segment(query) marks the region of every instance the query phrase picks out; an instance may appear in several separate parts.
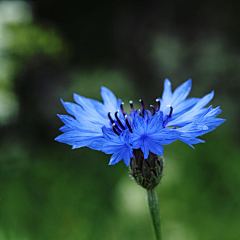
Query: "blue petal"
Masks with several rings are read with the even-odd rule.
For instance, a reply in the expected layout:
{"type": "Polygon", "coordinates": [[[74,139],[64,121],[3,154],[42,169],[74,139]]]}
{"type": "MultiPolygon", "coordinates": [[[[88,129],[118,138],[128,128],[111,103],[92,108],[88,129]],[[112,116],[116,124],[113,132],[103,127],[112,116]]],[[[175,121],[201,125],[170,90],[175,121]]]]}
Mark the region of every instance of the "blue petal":
{"type": "Polygon", "coordinates": [[[164,81],[164,88],[162,96],[163,101],[166,102],[170,102],[172,97],[171,83],[169,79],[166,78],[164,81]]]}
{"type": "Polygon", "coordinates": [[[156,132],[161,130],[162,128],[163,119],[163,115],[162,111],[158,111],[156,114],[151,117],[148,123],[147,129],[147,133],[150,134],[152,134],[156,132]]]}
{"type": "Polygon", "coordinates": [[[134,119],[133,118],[132,128],[133,132],[134,132],[139,135],[141,135],[145,133],[147,129],[147,124],[144,118],[140,116],[136,115],[134,119]]]}
{"type": "Polygon", "coordinates": [[[189,98],[177,104],[172,104],[173,109],[172,118],[173,119],[177,118],[180,115],[178,114],[182,114],[187,111],[191,109],[200,99],[201,98],[189,98]]]}
{"type": "Polygon", "coordinates": [[[126,166],[128,167],[130,163],[131,157],[134,157],[132,156],[134,155],[130,156],[131,155],[127,152],[129,151],[126,151],[123,157],[123,160],[126,166]]]}
{"type": "Polygon", "coordinates": [[[168,126],[174,126],[181,127],[193,121],[203,114],[204,113],[206,109],[201,109],[204,107],[211,101],[214,95],[214,91],[212,91],[212,92],[206,95],[201,99],[188,111],[184,113],[177,118],[168,123],[168,126]]]}
{"type": "Polygon", "coordinates": [[[82,108],[78,105],[74,103],[68,102],[64,102],[61,98],[61,101],[64,107],[69,114],[73,116],[77,119],[81,119],[82,108]]]}
{"type": "Polygon", "coordinates": [[[68,126],[65,125],[59,128],[59,130],[63,132],[67,132],[73,130],[73,129],[68,126]]]}
{"type": "Polygon", "coordinates": [[[82,129],[80,128],[81,124],[78,121],[74,119],[74,118],[67,115],[63,115],[57,114],[57,115],[61,120],[64,124],[65,124],[70,128],[73,130],[76,129],[74,130],[82,129]]]}
{"type": "Polygon", "coordinates": [[[119,137],[121,141],[122,143],[123,141],[126,145],[130,146],[130,141],[131,141],[130,137],[130,133],[128,129],[125,130],[121,133],[119,137]]]}
{"type": "Polygon", "coordinates": [[[149,155],[149,144],[147,140],[142,140],[142,144],[141,149],[144,155],[144,159],[147,159],[149,155]]]}
{"type": "Polygon", "coordinates": [[[109,165],[113,165],[117,163],[122,160],[123,160],[127,167],[130,163],[130,159],[132,154],[130,154],[129,148],[126,148],[124,151],[122,148],[122,150],[115,152],[112,156],[110,160],[109,165]]]}
{"type": "Polygon", "coordinates": [[[115,95],[107,88],[102,86],[101,89],[101,94],[105,107],[106,109],[107,107],[107,111],[113,112],[117,112],[115,111],[119,110],[118,103],[118,101],[115,95]]]}
{"type": "Polygon", "coordinates": [[[77,131],[71,131],[62,134],[55,138],[54,140],[59,142],[68,144],[69,145],[81,147],[87,146],[89,144],[97,138],[100,138],[100,136],[91,136],[93,135],[87,136],[82,134],[81,132],[77,131]]]}
{"type": "Polygon", "coordinates": [[[124,147],[118,149],[117,151],[116,149],[110,160],[109,165],[113,165],[117,163],[123,159],[125,164],[127,165],[125,166],[128,166],[130,162],[130,158],[132,154],[132,153],[129,152],[133,150],[125,146],[122,146],[124,147]]]}
{"type": "Polygon", "coordinates": [[[200,136],[214,130],[224,122],[226,121],[226,119],[216,118],[209,118],[211,119],[206,119],[202,122],[202,126],[203,125],[207,126],[207,129],[203,129],[201,134],[198,135],[200,136]]]}
{"type": "Polygon", "coordinates": [[[109,120],[107,116],[108,111],[106,111],[105,106],[100,102],[99,101],[84,97],[74,93],[73,97],[74,97],[75,102],[77,102],[82,108],[85,112],[84,114],[88,117],[89,121],[91,121],[95,123],[101,124],[103,125],[108,124],[109,120]]]}
{"type": "Polygon", "coordinates": [[[205,143],[205,141],[197,138],[189,138],[181,137],[178,139],[187,144],[194,149],[195,149],[193,145],[192,147],[192,144],[205,143]]]}
{"type": "Polygon", "coordinates": [[[142,144],[141,137],[141,136],[135,133],[133,133],[131,134],[132,144],[133,148],[136,149],[140,148],[142,144]]]}
{"type": "Polygon", "coordinates": [[[169,128],[164,128],[166,129],[162,129],[161,132],[155,134],[150,136],[151,141],[158,142],[160,146],[161,145],[167,145],[177,140],[178,138],[181,134],[178,130],[173,129],[169,128]]]}
{"type": "Polygon", "coordinates": [[[189,94],[191,90],[192,84],[192,80],[190,79],[188,80],[179,86],[177,87],[172,96],[172,103],[171,103],[172,105],[175,104],[177,105],[178,104],[184,100],[186,99],[186,98],[189,94]]]}
{"type": "Polygon", "coordinates": [[[195,138],[202,135],[207,133],[213,130],[225,121],[225,119],[216,118],[212,117],[208,117],[206,116],[211,116],[216,114],[217,111],[218,113],[218,108],[213,110],[211,105],[210,107],[206,109],[204,113],[197,119],[191,123],[181,128],[177,129],[181,134],[179,138],[182,141],[186,143],[191,146],[191,144],[195,144],[199,141],[201,142],[202,140],[196,140],[195,138]]]}
{"type": "Polygon", "coordinates": [[[100,109],[104,107],[102,103],[96,100],[84,97],[75,93],[73,95],[74,101],[80,105],[84,110],[91,112],[93,109],[96,110],[100,109]]]}
{"type": "Polygon", "coordinates": [[[192,86],[191,79],[188,80],[179,86],[177,88],[172,95],[171,87],[171,83],[167,78],[164,83],[164,94],[162,95],[162,99],[158,99],[161,101],[161,112],[162,110],[164,115],[168,115],[169,113],[169,105],[173,107],[172,118],[172,119],[176,118],[175,114],[182,112],[180,111],[185,111],[186,109],[192,107],[188,105],[190,105],[190,101],[184,99],[188,96],[192,86]],[[185,104],[185,101],[188,101],[188,103],[186,102],[185,104]]]}
{"type": "Polygon", "coordinates": [[[117,152],[115,153],[111,156],[110,161],[108,165],[114,165],[120,161],[121,161],[123,157],[121,152],[117,152]]]}
{"type": "Polygon", "coordinates": [[[201,99],[200,99],[196,105],[195,104],[194,109],[199,109],[205,106],[213,99],[214,95],[214,91],[212,91],[212,92],[206,95],[201,99]]]}
{"type": "Polygon", "coordinates": [[[120,143],[109,142],[104,145],[103,146],[101,151],[102,151],[107,154],[111,154],[123,151],[124,149],[125,151],[125,145],[120,143]]]}
{"type": "Polygon", "coordinates": [[[221,107],[219,106],[216,108],[212,109],[212,111],[208,113],[207,113],[206,117],[215,117],[221,113],[223,111],[219,108],[221,107]]]}
{"type": "Polygon", "coordinates": [[[149,144],[149,150],[153,153],[159,155],[164,155],[163,153],[163,149],[164,150],[162,146],[158,144],[160,143],[152,141],[151,140],[151,144],[149,144]]]}
{"type": "Polygon", "coordinates": [[[94,150],[103,151],[104,147],[107,143],[106,139],[102,138],[99,138],[93,141],[89,144],[86,146],[94,150]]]}
{"type": "Polygon", "coordinates": [[[108,124],[109,120],[102,122],[100,122],[100,118],[95,118],[97,117],[93,114],[89,114],[80,106],[74,103],[69,102],[65,102],[61,99],[63,105],[67,112],[73,116],[83,125],[89,122],[91,122],[97,125],[101,126],[104,124],[108,124]]]}
{"type": "Polygon", "coordinates": [[[105,125],[102,129],[103,135],[106,140],[112,141],[116,139],[117,137],[113,130],[109,128],[106,128],[105,125]]]}

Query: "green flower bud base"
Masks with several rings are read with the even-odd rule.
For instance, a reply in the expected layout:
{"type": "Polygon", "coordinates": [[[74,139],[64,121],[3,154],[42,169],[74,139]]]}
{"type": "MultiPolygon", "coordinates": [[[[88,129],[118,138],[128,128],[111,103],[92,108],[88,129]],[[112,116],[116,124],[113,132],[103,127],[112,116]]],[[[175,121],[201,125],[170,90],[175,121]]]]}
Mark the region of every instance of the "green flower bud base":
{"type": "Polygon", "coordinates": [[[130,167],[130,173],[135,182],[144,188],[148,190],[153,189],[160,183],[162,177],[162,173],[164,165],[163,158],[162,156],[158,157],[157,155],[150,152],[148,158],[144,160],[143,152],[139,149],[135,150],[134,151],[134,158],[131,158],[130,167]]]}

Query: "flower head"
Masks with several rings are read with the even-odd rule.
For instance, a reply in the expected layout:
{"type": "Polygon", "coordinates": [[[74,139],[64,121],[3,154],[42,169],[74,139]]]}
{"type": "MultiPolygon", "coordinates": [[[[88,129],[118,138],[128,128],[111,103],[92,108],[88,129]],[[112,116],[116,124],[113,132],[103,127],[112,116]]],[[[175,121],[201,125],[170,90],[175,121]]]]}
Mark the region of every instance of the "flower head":
{"type": "Polygon", "coordinates": [[[214,95],[214,91],[201,98],[187,98],[191,89],[191,80],[186,81],[173,92],[171,89],[171,82],[167,79],[164,80],[164,90],[161,98],[156,99],[156,107],[151,105],[152,110],[145,109],[144,101],[140,100],[141,105],[141,109],[135,109],[132,101],[129,101],[131,110],[129,114],[125,112],[121,99],[117,99],[109,89],[102,87],[100,92],[104,103],[75,94],[74,95],[75,103],[61,101],[66,110],[71,116],[65,115],[58,115],[65,125],[59,129],[64,132],[54,140],[71,145],[73,149],[86,146],[92,149],[101,151],[107,154],[113,154],[108,165],[114,165],[122,159],[128,167],[131,159],[136,158],[136,152],[140,155],[142,160],[154,159],[154,155],[163,155],[163,145],[167,145],[178,139],[193,147],[192,144],[205,142],[197,137],[212,131],[226,120],[215,117],[221,112],[220,108],[204,107],[210,102],[214,95]]]}

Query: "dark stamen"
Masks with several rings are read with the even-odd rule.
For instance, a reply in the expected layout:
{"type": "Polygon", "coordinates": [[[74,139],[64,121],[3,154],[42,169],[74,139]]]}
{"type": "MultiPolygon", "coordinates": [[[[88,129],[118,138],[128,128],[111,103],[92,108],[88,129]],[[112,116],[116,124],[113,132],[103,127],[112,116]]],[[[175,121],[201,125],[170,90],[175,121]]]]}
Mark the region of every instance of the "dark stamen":
{"type": "Polygon", "coordinates": [[[119,130],[117,131],[121,133],[122,132],[118,126],[117,127],[116,123],[113,123],[113,128],[115,128],[117,130],[119,130]]]}
{"type": "Polygon", "coordinates": [[[129,123],[128,118],[127,120],[127,115],[125,115],[125,121],[131,133],[133,133],[131,126],[129,123]]]}
{"type": "Polygon", "coordinates": [[[124,106],[124,102],[122,102],[120,106],[122,112],[125,116],[126,112],[124,111],[123,104],[124,106]]]}
{"type": "Polygon", "coordinates": [[[156,110],[154,106],[152,105],[149,106],[152,108],[152,116],[155,114],[156,110]]]}
{"type": "Polygon", "coordinates": [[[118,131],[117,130],[117,129],[121,132],[118,127],[117,127],[115,123],[113,125],[113,129],[114,133],[115,133],[119,136],[120,135],[118,131]]]}
{"type": "Polygon", "coordinates": [[[108,117],[112,124],[114,124],[115,123],[110,114],[112,112],[108,112],[108,117]]]}
{"type": "Polygon", "coordinates": [[[117,121],[123,130],[125,130],[125,128],[121,121],[120,120],[117,115],[119,111],[116,111],[115,113],[115,117],[117,120],[117,121]]]}
{"type": "Polygon", "coordinates": [[[142,99],[139,99],[139,101],[141,104],[142,111],[144,112],[145,108],[145,107],[144,103],[142,99]]]}
{"type": "Polygon", "coordinates": [[[141,104],[142,111],[140,115],[142,114],[143,118],[145,114],[144,115],[145,111],[145,108],[144,103],[142,99],[139,99],[139,101],[141,104]]]}
{"type": "Polygon", "coordinates": [[[168,105],[169,108],[170,106],[169,118],[171,117],[173,111],[173,107],[168,105]]]}
{"type": "Polygon", "coordinates": [[[160,109],[160,100],[158,99],[156,99],[157,105],[157,111],[161,110],[160,109]]]}
{"type": "Polygon", "coordinates": [[[131,109],[131,111],[136,111],[134,109],[133,102],[131,99],[129,102],[131,109]]]}
{"type": "Polygon", "coordinates": [[[166,118],[164,122],[163,123],[164,128],[166,126],[168,122],[170,117],[171,117],[173,110],[172,106],[171,105],[167,105],[168,108],[169,106],[170,110],[169,115],[166,115],[166,118]]]}

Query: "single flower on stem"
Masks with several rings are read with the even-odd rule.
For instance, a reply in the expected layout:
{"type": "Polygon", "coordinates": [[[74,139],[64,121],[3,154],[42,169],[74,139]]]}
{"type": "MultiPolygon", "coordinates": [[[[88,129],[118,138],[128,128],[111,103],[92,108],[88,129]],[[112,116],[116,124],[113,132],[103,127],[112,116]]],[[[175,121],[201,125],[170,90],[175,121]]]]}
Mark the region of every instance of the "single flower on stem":
{"type": "Polygon", "coordinates": [[[95,150],[101,151],[107,154],[112,154],[109,165],[114,165],[122,160],[129,167],[132,178],[141,186],[147,190],[147,197],[156,237],[158,240],[162,239],[161,234],[160,220],[158,202],[155,187],[160,183],[164,166],[163,155],[163,146],[179,140],[194,148],[193,144],[204,143],[198,137],[212,131],[226,120],[220,118],[216,118],[221,112],[220,107],[214,108],[205,106],[211,101],[214,96],[213,91],[201,98],[187,98],[191,90],[192,85],[191,78],[182,84],[172,93],[171,82],[165,78],[163,94],[161,98],[156,99],[156,105],[150,105],[151,111],[145,108],[144,102],[140,99],[141,109],[135,109],[132,101],[129,101],[131,111],[128,114],[124,109],[124,103],[113,94],[110,90],[105,87],[101,87],[101,95],[104,103],[75,94],[74,96],[75,103],[61,101],[65,109],[72,116],[66,115],[57,115],[65,125],[60,128],[63,133],[55,138],[56,141],[70,145],[74,149],[84,147],[88,147],[95,150]]]}

